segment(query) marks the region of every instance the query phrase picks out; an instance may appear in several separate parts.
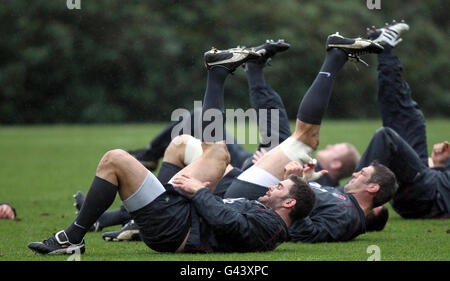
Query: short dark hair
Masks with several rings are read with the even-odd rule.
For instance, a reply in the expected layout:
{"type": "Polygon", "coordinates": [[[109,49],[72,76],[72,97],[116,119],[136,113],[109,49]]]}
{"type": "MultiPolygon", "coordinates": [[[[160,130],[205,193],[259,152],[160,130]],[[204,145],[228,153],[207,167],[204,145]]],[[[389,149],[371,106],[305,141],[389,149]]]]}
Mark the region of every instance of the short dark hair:
{"type": "Polygon", "coordinates": [[[314,192],[311,188],[308,183],[301,178],[295,175],[291,175],[287,178],[294,182],[294,184],[289,191],[288,198],[292,198],[296,200],[297,204],[293,207],[289,215],[292,221],[302,219],[308,216],[311,212],[316,202],[316,197],[314,192]]]}
{"type": "Polygon", "coordinates": [[[378,214],[374,214],[373,210],[367,214],[366,219],[366,231],[379,231],[383,230],[388,220],[389,216],[389,212],[387,207],[386,206],[382,206],[382,208],[378,214]]]}
{"type": "Polygon", "coordinates": [[[398,188],[398,184],[394,173],[387,167],[375,160],[370,164],[374,169],[374,171],[369,179],[368,183],[374,183],[379,184],[380,188],[376,195],[373,199],[372,208],[380,206],[386,203],[393,198],[398,188]]]}

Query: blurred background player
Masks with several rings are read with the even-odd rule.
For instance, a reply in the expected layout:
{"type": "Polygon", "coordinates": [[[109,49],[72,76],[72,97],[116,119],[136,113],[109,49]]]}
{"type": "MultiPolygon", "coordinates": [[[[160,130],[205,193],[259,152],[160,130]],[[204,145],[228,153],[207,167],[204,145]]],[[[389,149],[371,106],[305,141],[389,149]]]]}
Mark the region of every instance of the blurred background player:
{"type": "Polygon", "coordinates": [[[16,211],[12,206],[5,202],[1,202],[0,205],[0,219],[15,219],[17,215],[16,212],[16,211]]]}
{"type": "Polygon", "coordinates": [[[392,50],[403,40],[399,36],[410,28],[405,22],[394,22],[390,25],[377,29],[373,27],[368,31],[368,37],[379,43],[384,47],[384,51],[378,55],[378,97],[383,125],[375,134],[361,159],[358,170],[366,163],[376,159],[390,168],[395,174],[399,182],[399,188],[391,203],[394,210],[405,218],[441,218],[450,216],[450,149],[447,141],[434,145],[431,159],[428,155],[425,118],[416,102],[412,99],[410,87],[407,82],[401,76],[403,68],[398,58],[392,54],[392,50]]]}

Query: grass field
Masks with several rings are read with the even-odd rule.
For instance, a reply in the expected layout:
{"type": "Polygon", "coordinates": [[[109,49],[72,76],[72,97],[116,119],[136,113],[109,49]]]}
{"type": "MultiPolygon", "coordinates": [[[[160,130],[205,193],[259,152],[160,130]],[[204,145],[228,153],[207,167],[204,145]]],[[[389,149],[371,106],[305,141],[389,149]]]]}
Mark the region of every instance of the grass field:
{"type": "MultiPolygon", "coordinates": [[[[0,261],[31,261],[46,260],[66,261],[68,256],[49,257],[34,254],[27,247],[27,242],[46,240],[49,235],[68,226],[75,217],[72,194],[79,190],[86,192],[95,174],[97,164],[101,157],[107,150],[115,148],[132,149],[144,147],[155,134],[162,128],[164,124],[133,125],[50,126],[0,127],[0,153],[1,157],[0,180],[0,200],[12,203],[17,210],[19,221],[0,220],[0,261]]],[[[366,251],[371,244],[379,247],[381,260],[392,260],[403,261],[417,260],[421,261],[450,260],[450,220],[404,220],[390,209],[390,219],[384,231],[377,233],[367,233],[358,237],[354,241],[343,243],[306,244],[298,243],[285,243],[272,252],[266,253],[232,254],[165,254],[154,252],[140,242],[107,243],[103,241],[100,233],[88,233],[86,240],[87,251],[80,259],[84,261],[110,260],[204,261],[305,261],[342,260],[362,261],[367,260],[371,254],[366,251]]],[[[320,149],[326,144],[347,141],[353,143],[362,154],[374,131],[382,124],[378,121],[335,121],[327,120],[322,124],[320,149]]],[[[433,143],[450,140],[450,120],[438,119],[427,121],[429,152],[433,143]]],[[[117,197],[113,207],[120,207],[120,201],[117,197]]],[[[118,229],[120,227],[110,227],[106,231],[118,229]]],[[[254,149],[255,145],[246,147],[254,149]]]]}

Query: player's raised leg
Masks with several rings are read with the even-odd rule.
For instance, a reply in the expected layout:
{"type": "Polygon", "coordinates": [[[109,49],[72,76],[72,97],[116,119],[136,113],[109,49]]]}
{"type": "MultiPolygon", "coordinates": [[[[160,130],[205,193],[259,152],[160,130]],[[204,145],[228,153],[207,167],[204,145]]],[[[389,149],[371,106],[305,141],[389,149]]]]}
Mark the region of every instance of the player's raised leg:
{"type": "MultiPolygon", "coordinates": [[[[224,122],[224,84],[227,77],[232,72],[239,66],[250,59],[260,56],[252,51],[246,50],[243,48],[235,48],[222,51],[214,49],[205,53],[205,61],[208,71],[208,75],[202,110],[202,131],[201,156],[195,155],[197,159],[177,173],[174,177],[183,174],[189,175],[198,180],[210,182],[209,188],[213,192],[217,184],[224,174],[227,166],[230,162],[230,157],[225,143],[224,122]],[[214,110],[218,114],[212,118],[209,114],[210,110],[214,110]]],[[[186,148],[183,155],[184,157],[184,163],[195,157],[186,154],[186,148]]],[[[198,146],[198,144],[191,144],[196,140],[189,139],[186,145],[198,146]]],[[[197,151],[201,150],[197,148],[197,151]]]]}
{"type": "Polygon", "coordinates": [[[256,52],[261,54],[260,58],[246,62],[245,67],[249,90],[250,102],[252,106],[256,111],[258,119],[258,124],[260,124],[260,133],[261,139],[260,146],[268,150],[272,149],[291,135],[291,132],[288,117],[282,100],[278,93],[267,84],[264,75],[264,69],[277,53],[286,52],[291,46],[283,40],[273,41],[275,40],[268,40],[263,44],[253,48],[256,52]],[[272,113],[272,109],[277,112],[278,118],[273,118],[272,113]],[[260,110],[266,110],[266,115],[260,115],[260,110]]]}
{"type": "MultiPolygon", "coordinates": [[[[312,153],[317,147],[319,143],[319,138],[320,126],[330,99],[334,80],[338,72],[350,57],[353,60],[360,60],[359,54],[366,52],[369,53],[377,53],[381,52],[383,48],[379,45],[368,40],[358,38],[354,39],[345,38],[338,34],[333,34],[327,38],[326,56],[321,68],[314,81],[301,101],[298,111],[295,130],[289,138],[267,153],[260,159],[256,162],[254,166],[243,172],[237,180],[253,183],[258,191],[250,198],[255,198],[259,196],[258,192],[264,192],[264,187],[276,185],[284,176],[284,167],[291,161],[297,161],[303,164],[309,163],[312,153]]],[[[225,197],[235,197],[240,195],[249,196],[238,183],[235,186],[235,180],[227,193],[225,197]]]]}
{"type": "Polygon", "coordinates": [[[298,161],[304,164],[309,162],[312,152],[318,147],[319,139],[320,126],[331,96],[334,81],[337,74],[349,58],[359,58],[358,54],[365,52],[380,52],[383,48],[379,45],[374,43],[369,40],[344,38],[338,34],[333,34],[328,37],[327,42],[327,51],[326,56],[321,68],[314,81],[301,101],[298,111],[295,130],[291,136],[273,151],[267,153],[255,166],[264,169],[278,178],[282,180],[284,165],[272,165],[271,162],[287,164],[290,161],[298,161]]]}
{"type": "Polygon", "coordinates": [[[378,98],[383,126],[391,128],[397,132],[417,153],[424,163],[428,164],[428,151],[426,133],[426,125],[424,116],[417,103],[412,97],[412,93],[408,84],[402,76],[403,68],[399,58],[393,54],[393,51],[402,40],[401,35],[409,30],[409,25],[404,22],[395,22],[380,28],[375,28],[369,29],[368,37],[384,46],[384,51],[377,56],[378,62],[378,98]]]}

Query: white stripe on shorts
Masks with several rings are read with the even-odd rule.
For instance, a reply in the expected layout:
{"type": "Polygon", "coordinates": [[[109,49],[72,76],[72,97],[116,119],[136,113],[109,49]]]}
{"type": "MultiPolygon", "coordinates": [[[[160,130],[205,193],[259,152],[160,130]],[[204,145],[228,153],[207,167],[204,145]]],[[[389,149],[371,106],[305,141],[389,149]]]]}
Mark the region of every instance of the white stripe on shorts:
{"type": "Polygon", "coordinates": [[[254,165],[253,165],[238,176],[237,179],[255,184],[263,186],[268,187],[275,185],[277,185],[280,181],[279,179],[270,173],[265,170],[254,165]]]}
{"type": "Polygon", "coordinates": [[[142,208],[149,204],[165,191],[166,191],[162,184],[159,181],[150,171],[141,185],[136,192],[126,199],[122,201],[125,208],[128,212],[133,212],[142,208]]]}

